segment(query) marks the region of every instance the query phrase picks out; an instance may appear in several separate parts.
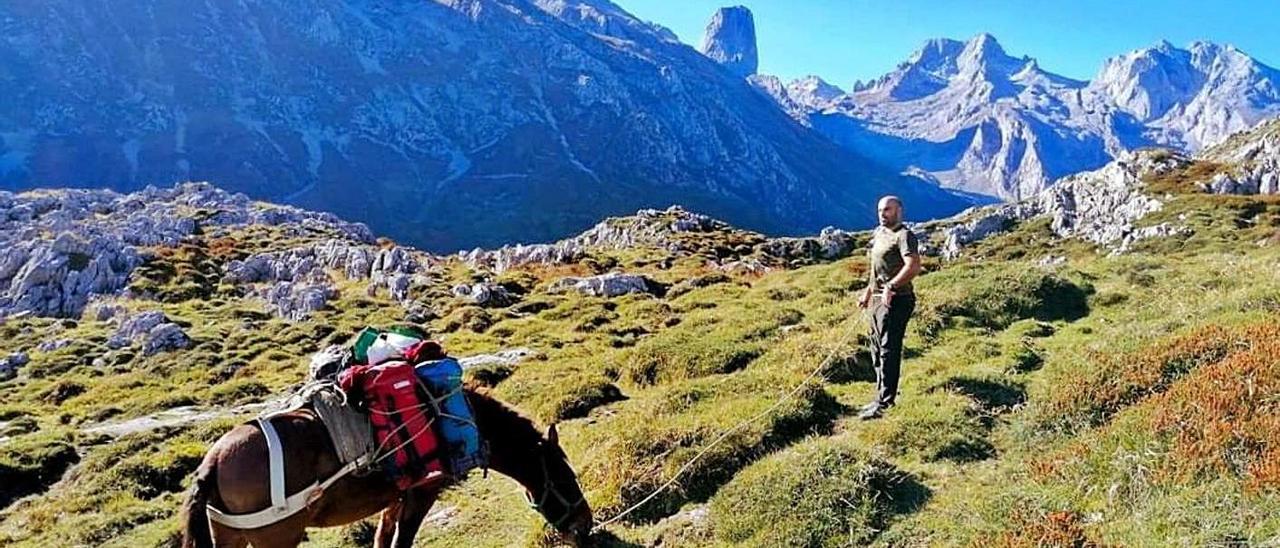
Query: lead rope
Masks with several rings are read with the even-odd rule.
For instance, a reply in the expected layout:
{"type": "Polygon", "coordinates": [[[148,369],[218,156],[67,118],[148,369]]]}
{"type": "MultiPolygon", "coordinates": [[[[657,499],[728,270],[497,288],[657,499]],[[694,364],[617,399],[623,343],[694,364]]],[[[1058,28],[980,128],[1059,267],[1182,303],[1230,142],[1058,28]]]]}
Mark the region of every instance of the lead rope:
{"type": "Polygon", "coordinates": [[[798,393],[815,377],[819,375],[830,363],[854,332],[853,326],[850,326],[832,350],[817,367],[811,372],[794,388],[783,396],[771,406],[763,411],[742,421],[724,432],[711,442],[677,470],[673,476],[643,499],[629,507],[613,517],[597,524],[592,528],[591,533],[598,532],[608,525],[614,523],[646,504],[663,491],[675,483],[680,476],[712,449],[728,437],[743,427],[771,413],[798,393]]]}

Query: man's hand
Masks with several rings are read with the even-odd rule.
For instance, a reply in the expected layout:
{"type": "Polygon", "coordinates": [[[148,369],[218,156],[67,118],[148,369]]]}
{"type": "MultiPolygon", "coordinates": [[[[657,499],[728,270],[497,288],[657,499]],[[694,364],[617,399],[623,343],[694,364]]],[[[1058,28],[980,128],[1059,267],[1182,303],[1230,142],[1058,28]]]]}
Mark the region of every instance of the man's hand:
{"type": "Polygon", "coordinates": [[[886,308],[890,306],[892,298],[895,293],[891,285],[885,285],[882,298],[883,304],[886,308]]]}
{"type": "Polygon", "coordinates": [[[871,287],[869,285],[862,293],[858,301],[858,307],[863,309],[867,308],[870,304],[872,293],[871,287]]]}

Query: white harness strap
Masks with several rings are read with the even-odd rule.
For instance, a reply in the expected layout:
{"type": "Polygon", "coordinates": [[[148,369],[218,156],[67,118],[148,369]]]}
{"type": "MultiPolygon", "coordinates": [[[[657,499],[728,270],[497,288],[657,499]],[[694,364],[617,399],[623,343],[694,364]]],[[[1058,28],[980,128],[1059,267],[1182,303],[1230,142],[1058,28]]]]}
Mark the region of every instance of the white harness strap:
{"type": "Polygon", "coordinates": [[[323,491],[335,482],[355,470],[358,466],[352,461],[322,482],[317,482],[297,493],[286,498],[282,510],[273,506],[257,512],[246,514],[227,514],[215,508],[211,505],[207,505],[208,515],[210,520],[225,526],[242,530],[262,528],[274,524],[287,518],[308,507],[311,502],[323,495],[323,491]]]}
{"type": "Polygon", "coordinates": [[[207,505],[209,520],[236,529],[254,529],[268,526],[285,519],[308,507],[314,500],[320,497],[325,489],[357,468],[357,461],[350,462],[322,482],[317,482],[291,496],[286,495],[282,442],[270,420],[277,414],[271,414],[256,419],[267,441],[271,503],[268,508],[254,513],[234,515],[224,513],[211,505],[207,505]]]}
{"type": "Polygon", "coordinates": [[[268,453],[270,492],[272,509],[279,513],[287,511],[287,506],[285,482],[285,476],[282,445],[278,433],[270,422],[274,415],[267,415],[256,419],[262,430],[267,443],[268,453]]]}

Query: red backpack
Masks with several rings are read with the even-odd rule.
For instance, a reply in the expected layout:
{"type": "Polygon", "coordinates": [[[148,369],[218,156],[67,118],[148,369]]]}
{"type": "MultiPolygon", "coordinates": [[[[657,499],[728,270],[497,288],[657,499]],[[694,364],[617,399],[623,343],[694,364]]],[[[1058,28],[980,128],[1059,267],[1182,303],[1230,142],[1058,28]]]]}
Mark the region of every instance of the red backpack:
{"type": "Polygon", "coordinates": [[[444,472],[442,448],[432,424],[432,415],[429,403],[411,364],[395,360],[375,365],[360,365],[344,370],[338,380],[340,386],[354,402],[363,402],[367,408],[379,448],[379,457],[392,453],[380,461],[400,489],[408,489],[433,479],[444,472]]]}

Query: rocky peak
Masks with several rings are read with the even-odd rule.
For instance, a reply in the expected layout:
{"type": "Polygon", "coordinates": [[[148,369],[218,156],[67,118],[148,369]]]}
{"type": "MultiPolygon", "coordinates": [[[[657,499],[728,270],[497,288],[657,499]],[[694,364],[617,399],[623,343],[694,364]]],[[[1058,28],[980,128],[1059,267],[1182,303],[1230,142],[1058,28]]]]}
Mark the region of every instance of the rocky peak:
{"type": "Polygon", "coordinates": [[[1261,120],[1280,113],[1280,71],[1259,62],[1233,46],[1201,41],[1194,42],[1186,49],[1180,49],[1164,40],[1155,45],[1109,59],[1089,87],[1141,122],[1148,123],[1164,134],[1175,135],[1177,140],[1160,138],[1191,152],[1220,141],[1232,133],[1247,129],[1261,120]]]}
{"type": "Polygon", "coordinates": [[[705,55],[723,65],[732,72],[744,78],[756,73],[758,66],[758,58],[755,27],[752,13],[748,8],[741,6],[719,8],[707,26],[700,51],[705,55]]]}
{"type": "Polygon", "coordinates": [[[1195,67],[1191,52],[1174,47],[1165,40],[1153,47],[1140,49],[1124,55],[1108,59],[1090,87],[1101,91],[1110,98],[1123,110],[1132,114],[1139,120],[1150,120],[1162,116],[1176,104],[1186,104],[1202,85],[1204,77],[1195,67]]]}
{"type": "Polygon", "coordinates": [[[956,61],[959,79],[964,82],[979,82],[999,84],[1010,79],[1032,61],[1029,57],[1016,58],[1008,55],[992,35],[983,32],[966,42],[956,61]]]}
{"type": "Polygon", "coordinates": [[[928,71],[940,74],[954,74],[956,60],[967,44],[957,40],[946,38],[935,38],[927,41],[913,54],[905,64],[915,66],[928,71]]]}
{"type": "Polygon", "coordinates": [[[966,42],[959,56],[959,63],[963,66],[991,62],[999,62],[1009,57],[1003,48],[990,33],[980,33],[966,42]]]}
{"type": "Polygon", "coordinates": [[[668,29],[656,24],[638,19],[607,0],[535,0],[535,4],[544,11],[573,26],[590,33],[629,40],[634,40],[640,35],[646,35],[667,42],[679,42],[677,36],[668,29]]]}
{"type": "Polygon", "coordinates": [[[984,100],[994,94],[1011,95],[1016,91],[1007,83],[1020,73],[1025,74],[1029,67],[1041,75],[1033,60],[1027,57],[1016,58],[1008,55],[995,38],[987,33],[982,33],[965,42],[943,38],[929,40],[893,71],[858,90],[863,103],[891,101],[909,101],[926,97],[951,87],[960,89],[958,96],[973,99],[984,100]]]}
{"type": "Polygon", "coordinates": [[[871,82],[855,84],[853,91],[859,94],[863,102],[872,102],[886,100],[908,101],[926,96],[945,88],[950,78],[958,73],[957,60],[964,47],[965,43],[950,39],[941,38],[928,41],[905,62],[901,63],[891,72],[871,82]]]}
{"type": "Polygon", "coordinates": [[[791,82],[786,87],[787,94],[790,99],[800,105],[817,110],[824,108],[833,101],[844,95],[844,91],[813,74],[791,82]]]}

